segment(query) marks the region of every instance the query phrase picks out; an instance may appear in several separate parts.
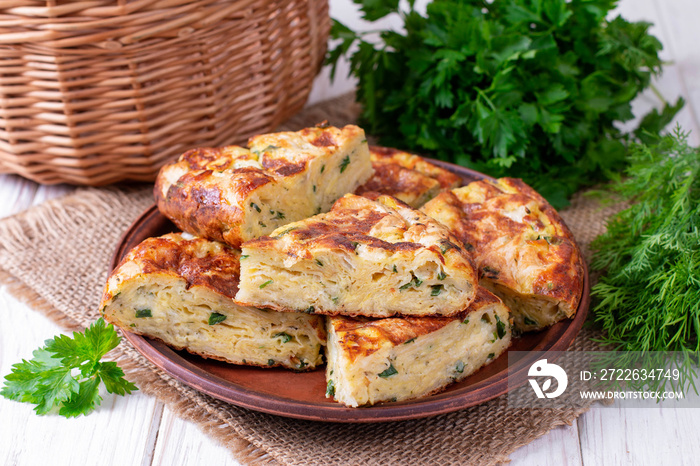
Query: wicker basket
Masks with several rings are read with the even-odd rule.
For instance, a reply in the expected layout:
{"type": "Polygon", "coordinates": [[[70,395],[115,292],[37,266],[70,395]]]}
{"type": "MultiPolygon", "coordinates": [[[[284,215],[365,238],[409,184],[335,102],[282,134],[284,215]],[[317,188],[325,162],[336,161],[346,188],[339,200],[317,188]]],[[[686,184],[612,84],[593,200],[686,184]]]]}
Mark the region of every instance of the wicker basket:
{"type": "Polygon", "coordinates": [[[1,96],[0,172],[15,173],[44,184],[67,182],[75,184],[101,185],[122,180],[153,180],[161,164],[195,146],[240,143],[253,134],[269,131],[303,107],[323,57],[330,24],[327,0],[90,0],[7,0],[0,2],[0,86],[1,96]]]}

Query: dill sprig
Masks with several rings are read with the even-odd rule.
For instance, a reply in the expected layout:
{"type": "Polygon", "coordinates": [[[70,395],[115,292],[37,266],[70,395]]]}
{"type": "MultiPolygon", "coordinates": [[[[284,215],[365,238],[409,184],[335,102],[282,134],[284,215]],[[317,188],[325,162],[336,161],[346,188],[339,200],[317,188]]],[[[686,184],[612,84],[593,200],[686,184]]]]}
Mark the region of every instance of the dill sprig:
{"type": "Polygon", "coordinates": [[[592,243],[593,254],[592,269],[604,271],[591,293],[596,302],[592,311],[605,332],[602,341],[619,351],[636,352],[681,352],[681,358],[673,363],[685,376],[677,387],[692,385],[700,343],[700,149],[689,146],[686,133],[677,127],[673,133],[662,137],[652,144],[637,144],[632,146],[625,178],[614,185],[613,192],[632,205],[607,221],[607,231],[592,243]]]}

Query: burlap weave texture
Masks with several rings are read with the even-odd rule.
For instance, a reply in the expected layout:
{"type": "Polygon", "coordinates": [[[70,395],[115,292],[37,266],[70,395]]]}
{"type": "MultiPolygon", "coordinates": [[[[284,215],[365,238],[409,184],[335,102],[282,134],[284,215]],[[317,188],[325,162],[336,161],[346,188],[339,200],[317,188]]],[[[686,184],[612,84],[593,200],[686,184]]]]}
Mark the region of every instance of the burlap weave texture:
{"type": "MultiPolygon", "coordinates": [[[[375,424],[334,424],[295,420],[254,412],[218,401],[181,384],[153,366],[124,340],[112,355],[142,391],[163,401],[182,417],[196,423],[207,433],[228,447],[241,463],[300,465],[318,464],[411,465],[492,464],[507,460],[509,454],[559,425],[570,423],[587,408],[553,411],[508,408],[504,397],[454,413],[421,420],[375,424]]],[[[53,200],[0,222],[0,278],[17,295],[23,298],[68,329],[81,329],[98,317],[97,307],[108,269],[109,259],[121,235],[135,218],[152,203],[151,186],[138,185],[96,189],[81,189],[61,199],[53,200]]],[[[587,243],[604,230],[604,220],[613,210],[599,208],[596,202],[580,196],[562,214],[587,255],[587,243]]],[[[327,119],[338,126],[355,120],[357,110],[349,95],[308,109],[284,126],[296,129],[327,119]]],[[[596,349],[591,330],[583,330],[573,344],[572,350],[584,351],[596,349]]]]}

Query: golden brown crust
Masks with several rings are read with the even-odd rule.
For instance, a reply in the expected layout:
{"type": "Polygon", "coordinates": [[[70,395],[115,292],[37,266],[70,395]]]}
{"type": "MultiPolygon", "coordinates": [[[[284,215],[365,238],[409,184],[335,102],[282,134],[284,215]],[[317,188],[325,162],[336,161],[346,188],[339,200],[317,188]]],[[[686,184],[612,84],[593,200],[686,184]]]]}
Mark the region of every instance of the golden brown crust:
{"type": "Polygon", "coordinates": [[[218,148],[203,148],[190,150],[181,156],[178,162],[163,167],[156,180],[154,196],[160,212],[171,220],[180,229],[200,236],[234,245],[240,244],[242,235],[241,228],[244,212],[242,204],[252,192],[267,184],[276,181],[274,176],[255,166],[257,157],[246,149],[234,146],[218,148]],[[173,184],[171,178],[178,178],[173,184]]]}
{"type": "Polygon", "coordinates": [[[416,208],[423,204],[436,195],[442,190],[455,188],[461,184],[461,178],[455,174],[431,163],[419,156],[394,149],[374,146],[370,146],[370,155],[375,172],[374,176],[356,190],[354,194],[363,195],[368,192],[376,192],[391,195],[416,208]]]}
{"type": "MultiPolygon", "coordinates": [[[[185,239],[179,232],[154,238],[148,238],[131,250],[122,260],[110,278],[110,283],[115,276],[120,283],[136,275],[143,274],[161,273],[184,278],[187,282],[187,286],[203,286],[229,298],[234,298],[238,290],[240,267],[240,252],[226,245],[199,238],[185,239]],[[127,263],[131,263],[130,268],[121,267],[127,263]]],[[[107,287],[101,302],[106,303],[113,297],[111,288],[107,287]]]]}
{"type": "Polygon", "coordinates": [[[242,263],[242,285],[236,299],[240,305],[263,307],[286,312],[300,312],[312,306],[318,314],[384,317],[395,315],[453,315],[465,309],[474,298],[477,285],[477,274],[470,257],[462,248],[458,239],[441,224],[393,197],[369,192],[364,196],[348,194],[337,201],[330,212],[289,224],[274,231],[273,236],[257,238],[242,244],[243,254],[251,258],[242,263]]]}
{"type": "Polygon", "coordinates": [[[434,332],[455,321],[464,321],[471,313],[476,312],[488,305],[502,302],[499,298],[484,288],[479,287],[475,299],[468,308],[455,316],[445,317],[415,317],[409,316],[378,319],[371,319],[359,317],[331,317],[329,322],[338,336],[339,344],[348,354],[352,361],[361,356],[367,356],[375,352],[385,344],[396,346],[410,341],[420,336],[434,332]]]}
{"type": "MultiPolygon", "coordinates": [[[[386,241],[370,235],[371,230],[384,219],[390,219],[394,217],[394,213],[372,209],[373,205],[356,196],[347,196],[338,200],[330,213],[314,217],[290,226],[286,233],[291,239],[286,245],[285,253],[291,257],[312,258],[312,250],[318,248],[354,252],[358,242],[372,247],[386,250],[392,252],[418,250],[422,245],[406,241],[392,242],[386,241]]],[[[267,248],[276,248],[279,236],[257,238],[246,243],[244,247],[267,248]]],[[[373,193],[367,198],[375,200],[381,195],[373,193]]],[[[399,226],[405,231],[408,226],[399,226]]]]}
{"type": "Polygon", "coordinates": [[[583,285],[583,260],[572,234],[556,211],[534,190],[518,179],[502,178],[495,182],[479,181],[449,192],[444,192],[423,207],[423,211],[448,226],[453,232],[473,254],[480,272],[480,278],[512,289],[523,295],[539,295],[559,302],[568,317],[572,316],[578,307],[583,285]]]}
{"type": "MultiPolygon", "coordinates": [[[[314,183],[312,193],[311,168],[315,163],[323,164],[325,160],[331,160],[343,151],[350,151],[357,164],[366,164],[366,169],[355,173],[362,178],[350,186],[350,191],[371,175],[364,132],[357,126],[349,125],[345,127],[307,128],[297,132],[284,132],[261,135],[250,138],[248,144],[250,149],[234,146],[194,149],[186,152],[176,161],[161,168],[155,183],[154,196],[159,210],[183,231],[238,247],[244,241],[271,231],[278,226],[316,214],[320,206],[326,211],[332,202],[347,191],[342,192],[328,201],[324,196],[332,196],[333,190],[314,183]],[[296,210],[282,212],[276,218],[277,208],[272,205],[286,196],[294,203],[296,210]],[[249,226],[250,216],[256,216],[255,229],[249,226]],[[263,201],[252,202],[251,199],[259,195],[264,197],[263,201]],[[308,199],[307,203],[297,202],[301,199],[308,199]],[[256,212],[250,209],[255,205],[256,212]]],[[[328,183],[338,185],[329,177],[328,183]]]]}
{"type": "Polygon", "coordinates": [[[442,189],[453,189],[461,185],[462,179],[454,173],[429,162],[424,158],[417,155],[391,148],[374,146],[370,146],[370,154],[373,162],[388,163],[396,164],[408,169],[413,170],[432,179],[436,180],[442,189]]]}

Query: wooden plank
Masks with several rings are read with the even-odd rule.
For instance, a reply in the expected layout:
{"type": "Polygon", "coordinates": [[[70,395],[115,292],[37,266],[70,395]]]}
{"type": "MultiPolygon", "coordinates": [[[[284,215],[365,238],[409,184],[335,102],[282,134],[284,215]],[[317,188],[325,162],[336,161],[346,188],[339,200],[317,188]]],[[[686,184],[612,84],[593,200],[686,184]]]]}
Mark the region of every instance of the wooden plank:
{"type": "MultiPolygon", "coordinates": [[[[153,447],[153,438],[148,438],[157,404],[155,400],[137,392],[125,398],[102,392],[103,400],[101,407],[89,416],[72,419],[66,419],[56,414],[37,416],[30,405],[0,398],[0,464],[51,464],[58,465],[91,464],[110,465],[141,464],[142,460],[153,447]]],[[[60,328],[45,317],[9,296],[5,287],[0,287],[0,374],[5,375],[10,372],[12,364],[31,358],[33,350],[43,345],[44,340],[60,333],[60,328]]]]}
{"type": "MultiPolygon", "coordinates": [[[[102,391],[103,401],[101,407],[89,416],[69,420],[54,414],[39,417],[33,411],[31,405],[0,398],[0,464],[98,464],[107,465],[140,464],[143,458],[150,458],[154,447],[162,406],[149,397],[138,393],[127,397],[111,395],[102,391]]],[[[2,314],[0,321],[0,375],[5,375],[11,371],[11,365],[32,356],[32,351],[43,344],[44,340],[62,332],[59,327],[41,314],[33,311],[9,295],[5,286],[0,288],[0,307],[2,314]]],[[[43,186],[16,176],[2,175],[0,179],[0,217],[10,215],[54,197],[67,193],[75,189],[67,185],[43,186]]]]}
{"type": "Polygon", "coordinates": [[[584,465],[666,465],[697,464],[697,459],[700,455],[700,444],[697,440],[698,422],[696,410],[689,408],[665,408],[659,407],[637,408],[595,407],[579,420],[582,459],[584,465]]]}
{"type": "MultiPolygon", "coordinates": [[[[700,144],[700,128],[696,117],[700,104],[700,64],[697,52],[689,53],[687,48],[692,47],[700,41],[700,32],[695,25],[695,20],[700,14],[700,5],[692,0],[659,1],[655,0],[621,1],[615,12],[630,21],[647,21],[653,24],[649,31],[662,42],[664,48],[659,56],[666,62],[662,75],[654,79],[653,83],[667,101],[674,102],[681,94],[688,102],[667,129],[673,129],[678,122],[685,131],[691,131],[690,143],[696,145],[700,144]],[[698,94],[694,97],[688,93],[691,88],[698,94]],[[678,34],[683,34],[679,40],[678,34]],[[689,87],[690,82],[694,83],[689,87]]],[[[651,90],[647,90],[633,102],[633,113],[637,118],[621,126],[626,130],[634,129],[643,115],[653,108],[661,108],[661,103],[651,90]]]]}
{"type": "Polygon", "coordinates": [[[578,428],[576,421],[570,426],[560,426],[554,429],[544,436],[522,447],[510,455],[510,466],[530,465],[547,466],[579,466],[583,465],[580,449],[578,428]]]}
{"type": "Polygon", "coordinates": [[[681,89],[688,102],[687,109],[691,116],[694,125],[692,129],[697,133],[700,129],[700,54],[698,54],[698,41],[700,37],[700,32],[697,27],[697,21],[700,16],[700,6],[696,0],[678,0],[668,1],[656,0],[655,4],[657,21],[665,32],[664,44],[669,51],[679,72],[681,89]]]}
{"type": "Polygon", "coordinates": [[[168,466],[172,465],[185,466],[211,465],[226,466],[240,466],[229,451],[214,440],[208,437],[195,425],[189,421],[185,421],[176,416],[169,408],[165,407],[153,458],[152,466],[168,466]]]}
{"type": "Polygon", "coordinates": [[[35,183],[15,175],[0,175],[0,219],[25,209],[32,205],[32,204],[38,185],[35,183]]]}

